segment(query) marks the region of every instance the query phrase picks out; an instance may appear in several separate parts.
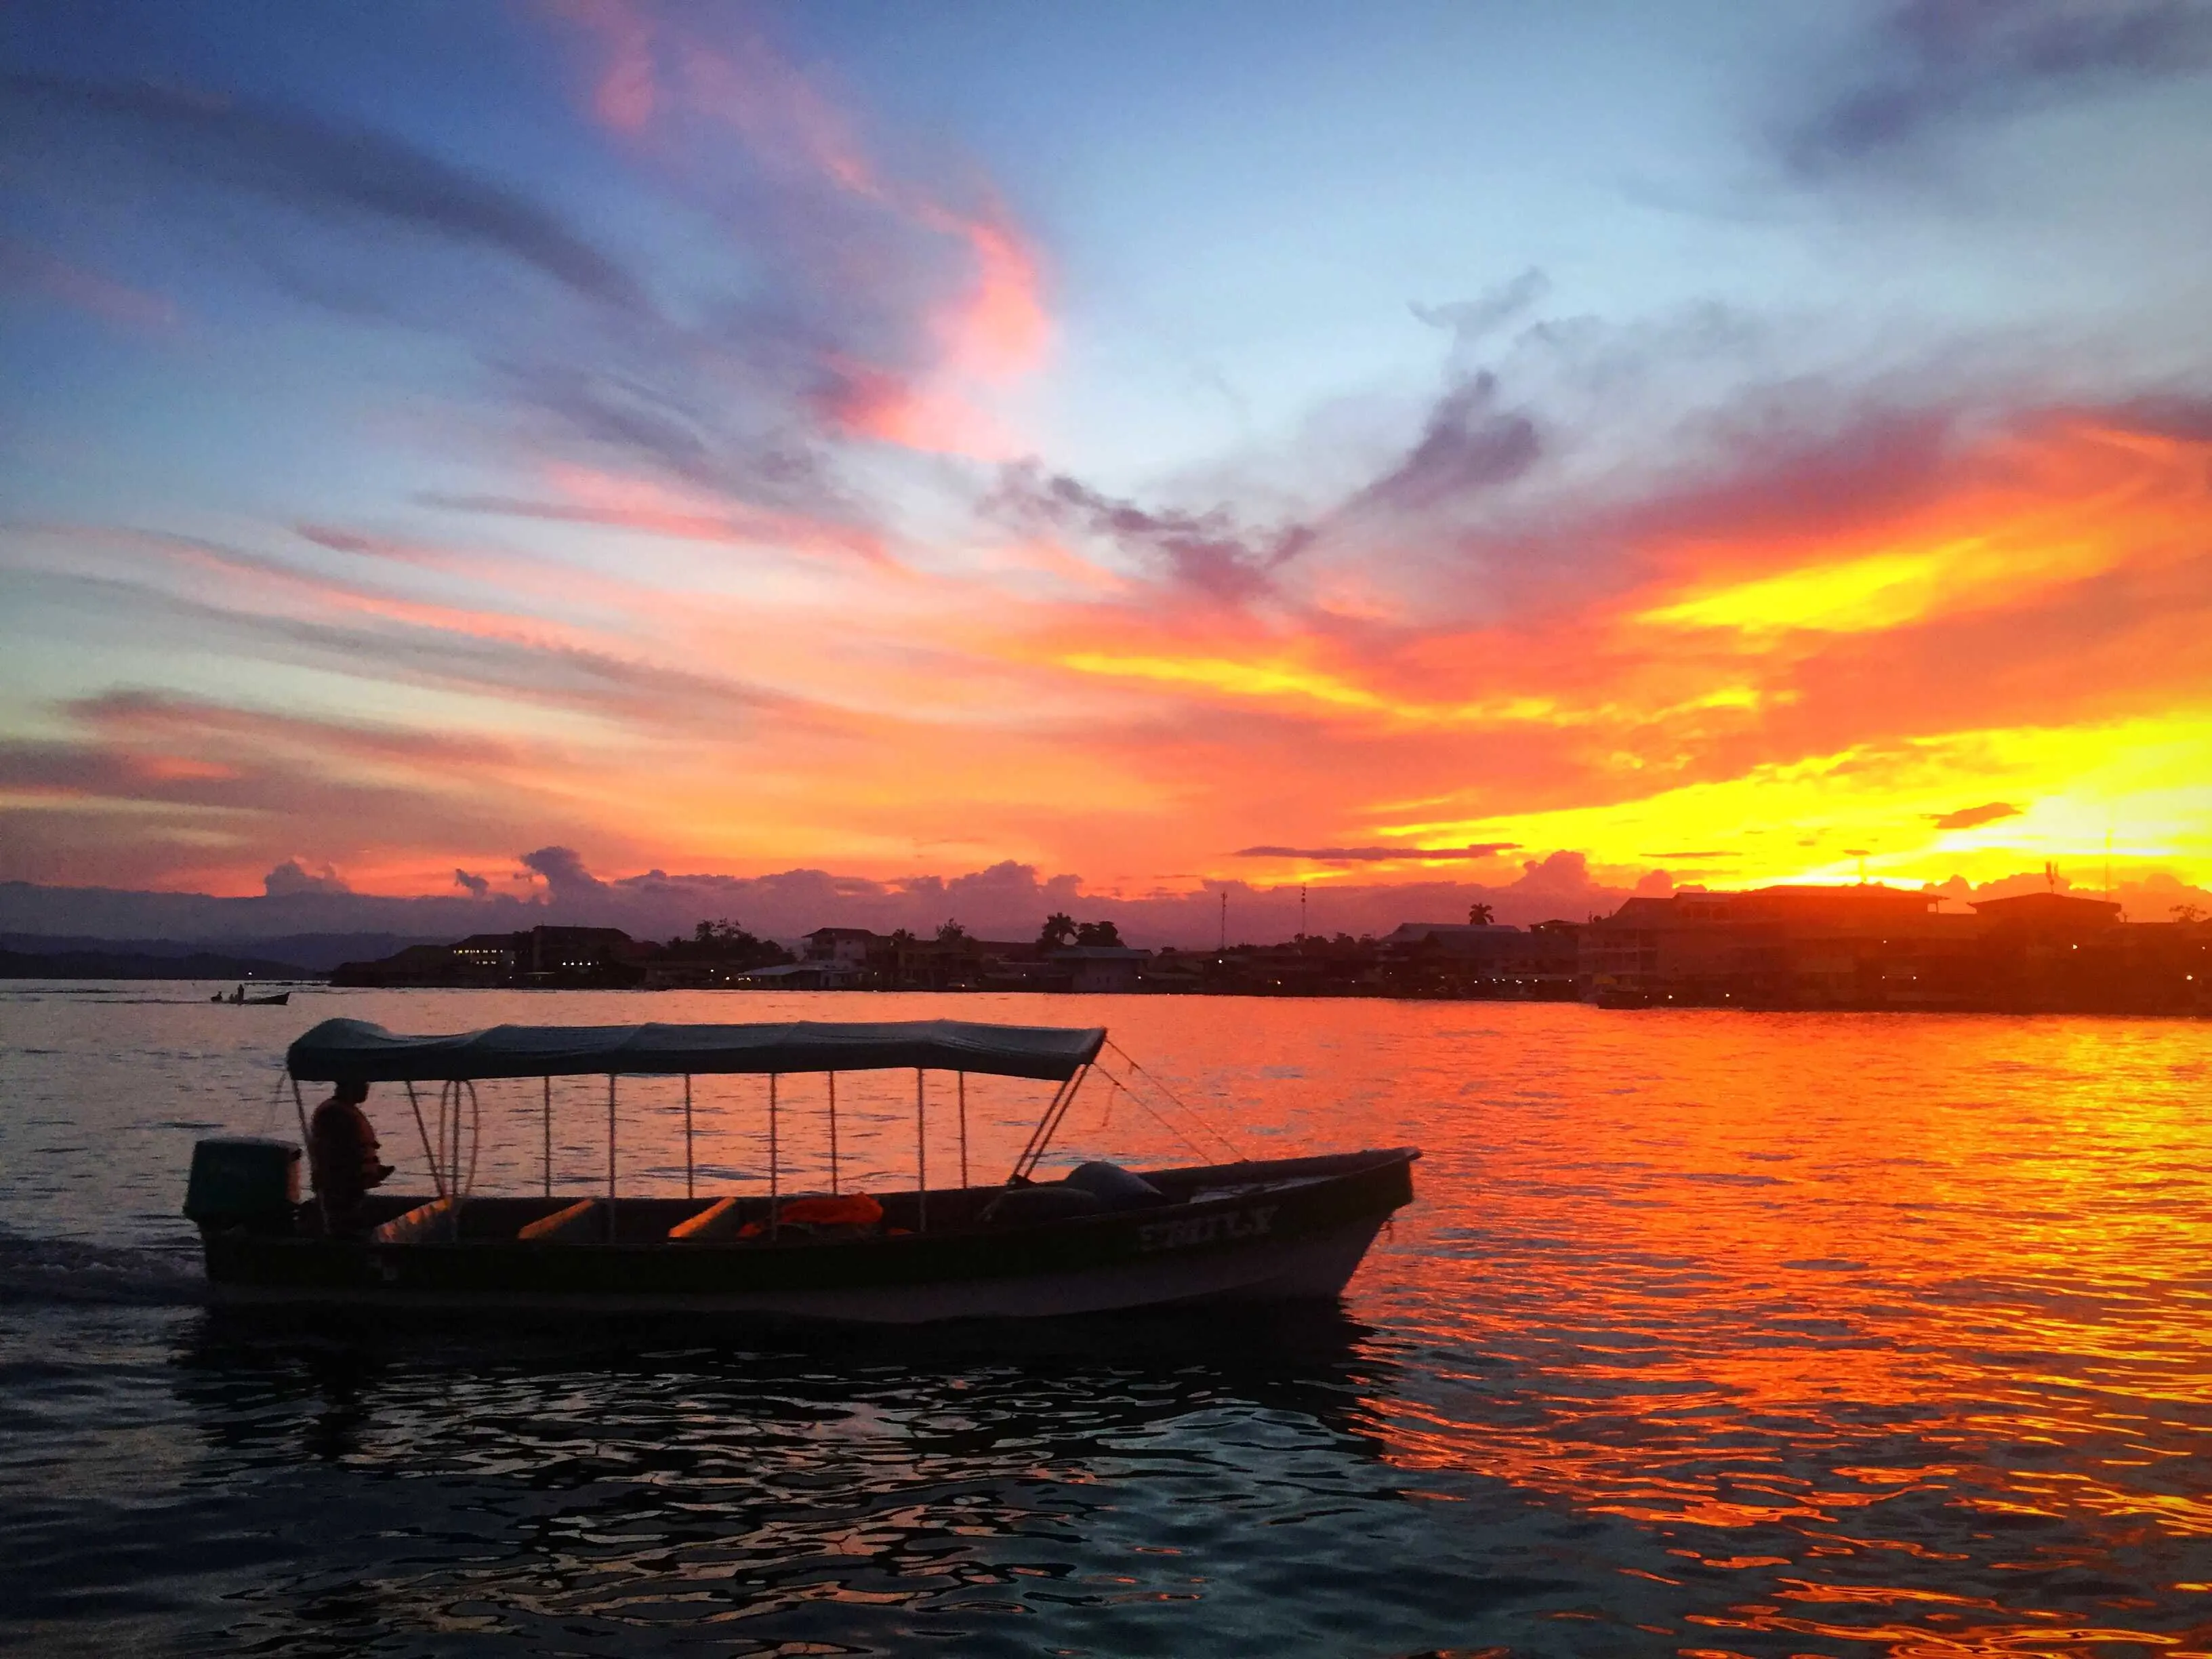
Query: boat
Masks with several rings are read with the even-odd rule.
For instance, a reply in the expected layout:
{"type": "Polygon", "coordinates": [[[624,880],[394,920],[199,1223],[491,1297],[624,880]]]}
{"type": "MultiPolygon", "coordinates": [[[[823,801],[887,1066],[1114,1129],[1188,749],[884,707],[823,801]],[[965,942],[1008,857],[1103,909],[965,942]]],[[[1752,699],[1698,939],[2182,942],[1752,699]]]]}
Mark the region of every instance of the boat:
{"type": "Polygon", "coordinates": [[[283,1006],[289,1005],[289,991],[259,996],[246,996],[241,991],[227,995],[219,993],[210,1000],[212,1003],[227,1006],[283,1006]]]}
{"type": "MultiPolygon", "coordinates": [[[[713,1316],[884,1325],[1084,1316],[1176,1307],[1328,1300],[1340,1296],[1382,1225],[1412,1198],[1413,1147],[1133,1170],[1096,1161],[1046,1180],[1039,1166],[1088,1077],[1133,1087],[1100,1062],[1107,1031],[947,1021],[495,1028],[448,1036],[400,1036],[360,1020],[327,1019],[294,1042],[286,1058],[303,1144],[308,1137],[303,1084],[401,1085],[421,1137],[433,1191],[368,1198],[343,1226],[300,1193],[301,1149],[270,1140],[205,1140],[196,1146],[185,1213],[199,1226],[211,1297],[228,1304],[713,1316]],[[915,1184],[906,1190],[854,1194],[838,1182],[836,1079],[842,1072],[915,1072],[915,1184]],[[692,1150],[691,1079],[727,1073],[766,1074],[766,1193],[702,1193],[692,1150]],[[474,1085],[490,1079],[544,1079],[544,1191],[532,1196],[477,1195],[470,1188],[481,1136],[474,1085]],[[619,1088],[625,1078],[684,1078],[686,1195],[681,1198],[622,1192],[619,1088]],[[968,1184],[966,1078],[974,1073],[1053,1085],[1026,1145],[1003,1181],[968,1184]],[[606,1078],[607,1145],[604,1189],[582,1198],[552,1192],[551,1078],[606,1078]],[[787,1194],[781,1169],[782,1078],[828,1074],[830,1190],[787,1194]],[[927,1173],[931,1073],[954,1074],[961,1183],[932,1188],[927,1173]]],[[[1166,1091],[1116,1048],[1117,1060],[1166,1091]]]]}

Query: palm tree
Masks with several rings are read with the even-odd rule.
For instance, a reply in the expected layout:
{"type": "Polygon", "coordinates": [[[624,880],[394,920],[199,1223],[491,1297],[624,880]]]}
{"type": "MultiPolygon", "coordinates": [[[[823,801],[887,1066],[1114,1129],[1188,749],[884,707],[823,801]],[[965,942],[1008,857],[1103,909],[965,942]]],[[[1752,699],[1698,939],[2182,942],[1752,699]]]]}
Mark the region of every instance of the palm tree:
{"type": "Polygon", "coordinates": [[[1468,925],[1473,926],[1486,926],[1492,924],[1494,913],[1492,906],[1488,903],[1479,902],[1470,905],[1468,914],[1468,925]]]}
{"type": "Polygon", "coordinates": [[[1038,945],[1048,951],[1063,948],[1073,939],[1077,932],[1077,925],[1066,913],[1053,913],[1044,922],[1038,937],[1038,945]]]}

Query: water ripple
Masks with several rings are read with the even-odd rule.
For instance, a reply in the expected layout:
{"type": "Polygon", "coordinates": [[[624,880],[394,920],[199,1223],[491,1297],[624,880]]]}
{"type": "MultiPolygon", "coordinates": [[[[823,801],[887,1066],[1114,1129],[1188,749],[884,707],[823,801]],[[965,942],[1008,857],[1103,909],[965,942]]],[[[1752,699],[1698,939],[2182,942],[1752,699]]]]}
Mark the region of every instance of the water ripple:
{"type": "MultiPolygon", "coordinates": [[[[281,1133],[292,1117],[270,1066],[281,1031],[200,1004],[23,993],[0,1000],[0,1644],[91,1651],[972,1653],[2074,1656],[2212,1651],[2212,1170],[2202,1155],[2212,1030],[2153,1021],[1824,1018],[1387,1005],[965,998],[966,1017],[1103,1021],[1188,1098],[1231,1103],[1247,1136],[1307,1148],[1419,1142],[1420,1200],[1379,1243],[1343,1316],[733,1343],[677,1325],[479,1329],[244,1322],[200,1308],[190,1237],[173,1212],[189,1143],[209,1127],[281,1133]]],[[[732,1018],[732,998],[361,994],[330,1006],[415,1029],[523,1018],[732,1018]]],[[[641,1181],[681,1183],[680,1099],[641,1085],[623,1128],[641,1181]]],[[[910,1103],[854,1086],[850,1158],[893,1180],[911,1152],[910,1103]]],[[[702,1160],[757,1170],[758,1104],[736,1084],[702,1094],[702,1160]]],[[[1068,1153],[1173,1157],[1149,1121],[1103,1101],[1077,1109],[1068,1153]]],[[[532,1188],[541,1106],[486,1091],[487,1118],[520,1147],[490,1161],[493,1182],[532,1188]]],[[[605,1121],[583,1092],[556,1097],[556,1177],[588,1182],[605,1121]]],[[[1028,1128],[1024,1098],[977,1087],[975,1157],[994,1169],[1028,1128]]],[[[853,1016],[853,1000],[746,997],[747,1017],[853,1016]]],[[[869,999],[871,1016],[938,1009],[925,999],[869,999]]]]}

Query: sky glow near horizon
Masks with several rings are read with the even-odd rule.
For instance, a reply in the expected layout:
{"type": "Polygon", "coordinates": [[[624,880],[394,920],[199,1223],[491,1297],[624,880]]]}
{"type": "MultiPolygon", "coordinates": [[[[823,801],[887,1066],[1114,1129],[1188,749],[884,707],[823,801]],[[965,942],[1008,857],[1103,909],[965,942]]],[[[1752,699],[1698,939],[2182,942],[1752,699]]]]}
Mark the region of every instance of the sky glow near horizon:
{"type": "Polygon", "coordinates": [[[2212,7],[2184,0],[1917,0],[1904,4],[1318,8],[724,7],[520,1],[469,7],[25,4],[0,23],[0,879],[251,893],[285,860],[374,893],[453,891],[457,869],[522,891],[521,853],[572,847],[597,871],[959,872],[1012,860],[1109,891],[1283,882],[1501,881],[1563,850],[1606,881],[1995,880],[2045,863],[2212,881],[2212,7]]]}

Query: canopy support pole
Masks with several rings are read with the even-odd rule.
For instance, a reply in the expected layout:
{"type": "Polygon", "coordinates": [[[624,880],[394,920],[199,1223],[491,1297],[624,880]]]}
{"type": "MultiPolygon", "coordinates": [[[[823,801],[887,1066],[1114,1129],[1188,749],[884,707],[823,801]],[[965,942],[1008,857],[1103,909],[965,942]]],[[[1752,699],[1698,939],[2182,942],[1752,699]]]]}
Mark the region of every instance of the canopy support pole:
{"type": "Polygon", "coordinates": [[[449,1215],[456,1229],[462,1188],[461,1158],[462,1133],[460,1106],[463,1085],[457,1080],[448,1085],[452,1097],[452,1127],[449,1164],[450,1187],[456,1200],[449,1215]]]}
{"type": "Polygon", "coordinates": [[[926,1117],[925,1070],[916,1067],[917,1201],[917,1232],[927,1232],[927,1200],[926,1117]]]}
{"type": "Polygon", "coordinates": [[[452,1193],[454,1200],[446,1216],[448,1238],[458,1243],[459,1237],[460,1213],[468,1183],[472,1182],[473,1168],[465,1182],[462,1165],[463,1127],[460,1106],[465,1089],[473,1097],[473,1083],[457,1079],[447,1085],[452,1096],[452,1128],[449,1170],[452,1193]]]}
{"type": "Polygon", "coordinates": [[[686,1158],[686,1199],[696,1198],[695,1179],[692,1076],[687,1073],[684,1077],[684,1139],[686,1158]]]}
{"type": "Polygon", "coordinates": [[[610,1072],[608,1075],[608,1179],[607,1242],[611,1244],[615,1239],[617,1186],[617,1075],[610,1072]]]}
{"type": "Polygon", "coordinates": [[[299,1079],[292,1076],[290,1082],[301,1131],[302,1152],[308,1163],[311,1188],[322,1219],[322,1226],[326,1236],[331,1230],[328,1206],[319,1188],[313,1186],[313,1148],[299,1079]]]}
{"type": "Polygon", "coordinates": [[[430,1135],[423,1117],[413,1082],[410,1079],[404,1085],[437,1195],[442,1198],[446,1189],[440,1168],[438,1153],[434,1149],[430,1135]]]}
{"type": "Polygon", "coordinates": [[[543,1188],[544,1196],[550,1198],[552,1194],[550,1158],[551,1154],[551,1121],[550,1079],[549,1075],[543,1079],[543,1188]]]}
{"type": "Polygon", "coordinates": [[[1041,1153],[1041,1138],[1048,1134],[1061,1102],[1074,1079],[1072,1076],[1058,1085],[1036,1127],[1032,1130],[1018,1158],[1006,1183],[1009,1187],[1025,1178],[1025,1170],[1031,1164],[1033,1153],[1041,1153]]]}
{"type": "Polygon", "coordinates": [[[780,1235],[780,1165],[778,1074],[770,1072],[769,1078],[769,1235],[773,1240],[780,1235]]]}
{"type": "Polygon", "coordinates": [[[1056,1094],[1016,1167],[1015,1176],[1024,1177],[1031,1175],[1070,1109],[1090,1068],[1088,1063],[1079,1067],[1056,1094]]]}
{"type": "Polygon", "coordinates": [[[828,1073],[830,1137],[830,1180],[833,1195],[839,1192],[839,1147],[836,1109],[836,1072],[832,1071],[828,1073]]]}
{"type": "Polygon", "coordinates": [[[968,1119],[965,1091],[965,1073],[964,1070],[957,1073],[959,1136],[960,1184],[963,1191],[969,1187],[968,1119]]]}

